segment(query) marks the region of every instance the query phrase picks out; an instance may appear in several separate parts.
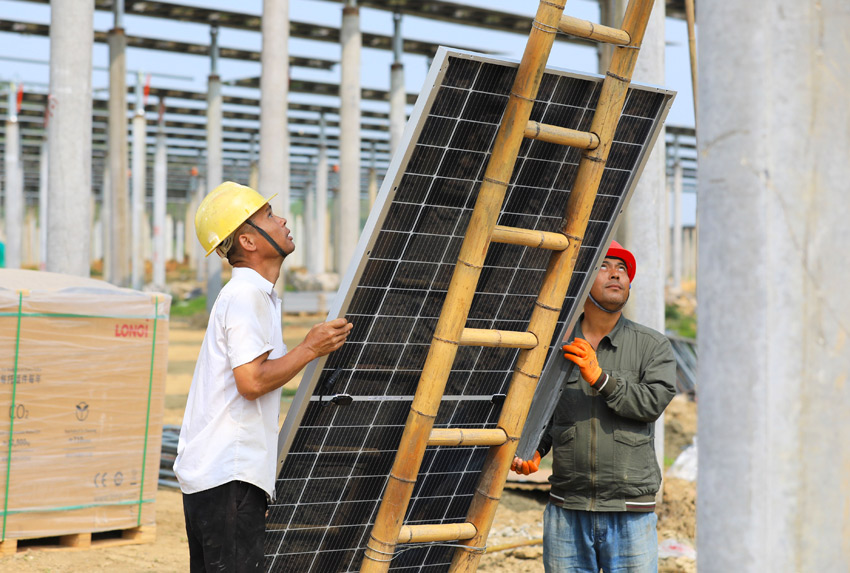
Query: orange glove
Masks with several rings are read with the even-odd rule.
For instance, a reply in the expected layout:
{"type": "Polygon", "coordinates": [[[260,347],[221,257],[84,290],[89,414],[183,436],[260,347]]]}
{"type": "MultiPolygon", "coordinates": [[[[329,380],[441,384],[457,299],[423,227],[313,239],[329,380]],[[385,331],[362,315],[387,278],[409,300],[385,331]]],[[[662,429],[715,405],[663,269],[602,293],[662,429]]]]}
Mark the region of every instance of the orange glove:
{"type": "Polygon", "coordinates": [[[601,378],[603,373],[598,364],[596,353],[592,346],[586,340],[579,338],[575,338],[572,343],[563,345],[564,354],[565,358],[576,364],[580,369],[582,377],[592,386],[601,378]]]}
{"type": "Polygon", "coordinates": [[[524,475],[528,475],[537,471],[538,471],[541,458],[539,452],[535,451],[532,460],[525,461],[520,458],[515,456],[514,460],[511,466],[511,470],[518,474],[524,475]]]}

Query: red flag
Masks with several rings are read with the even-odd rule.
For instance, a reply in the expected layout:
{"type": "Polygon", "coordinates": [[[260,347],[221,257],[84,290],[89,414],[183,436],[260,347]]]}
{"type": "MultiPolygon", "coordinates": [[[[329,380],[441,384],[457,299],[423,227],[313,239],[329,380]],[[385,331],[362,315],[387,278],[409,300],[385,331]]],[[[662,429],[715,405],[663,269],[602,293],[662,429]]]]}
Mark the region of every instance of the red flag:
{"type": "Polygon", "coordinates": [[[146,106],[150,90],[151,74],[148,72],[145,82],[143,90],[143,105],[146,106]]]}

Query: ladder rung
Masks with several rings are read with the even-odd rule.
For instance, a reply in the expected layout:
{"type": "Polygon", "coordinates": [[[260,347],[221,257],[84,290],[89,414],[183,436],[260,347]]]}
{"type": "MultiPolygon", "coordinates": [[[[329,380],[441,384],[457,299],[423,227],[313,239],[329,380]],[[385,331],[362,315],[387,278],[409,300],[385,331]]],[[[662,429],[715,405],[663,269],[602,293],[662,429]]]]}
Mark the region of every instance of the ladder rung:
{"type": "Polygon", "coordinates": [[[507,434],[503,429],[499,428],[490,429],[476,428],[455,429],[453,428],[436,428],[431,431],[428,442],[428,446],[486,446],[501,445],[507,442],[507,434]]]}
{"type": "Polygon", "coordinates": [[[512,227],[502,226],[497,225],[494,230],[491,236],[491,241],[499,243],[503,243],[537,248],[541,248],[559,251],[566,249],[569,243],[567,238],[564,234],[512,227]]]}
{"type": "Polygon", "coordinates": [[[529,349],[537,347],[538,342],[537,336],[530,332],[508,331],[502,330],[482,329],[464,328],[461,334],[458,344],[462,346],[476,346],[529,349]]]}
{"type": "Polygon", "coordinates": [[[595,41],[618,45],[628,45],[631,41],[630,35],[624,30],[593,23],[588,21],[565,15],[562,15],[559,24],[560,31],[573,36],[584,38],[595,41]]]}
{"type": "Polygon", "coordinates": [[[477,533],[477,529],[475,525],[468,522],[463,523],[433,524],[411,525],[403,525],[399,532],[398,543],[420,543],[472,539],[477,533]]]}
{"type": "Polygon", "coordinates": [[[594,133],[580,131],[562,127],[545,124],[534,121],[529,121],[525,129],[524,136],[527,138],[544,141],[561,145],[565,145],[582,149],[592,150],[597,148],[599,144],[599,137],[594,133]]]}

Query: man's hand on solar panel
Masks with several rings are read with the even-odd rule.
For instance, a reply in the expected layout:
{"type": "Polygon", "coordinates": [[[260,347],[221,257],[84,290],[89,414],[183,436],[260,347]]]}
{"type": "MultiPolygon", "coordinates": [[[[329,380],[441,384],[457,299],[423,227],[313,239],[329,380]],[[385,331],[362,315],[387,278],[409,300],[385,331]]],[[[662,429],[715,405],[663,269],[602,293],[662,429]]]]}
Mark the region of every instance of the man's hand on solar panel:
{"type": "Polygon", "coordinates": [[[343,318],[338,318],[331,321],[317,324],[311,328],[303,343],[315,354],[317,358],[328,354],[338,349],[342,346],[354,325],[343,318]]]}
{"type": "Polygon", "coordinates": [[[516,455],[511,466],[511,470],[518,474],[524,475],[528,475],[537,471],[538,471],[541,458],[539,451],[535,451],[532,460],[523,460],[516,455]]]}
{"type": "Polygon", "coordinates": [[[302,342],[287,352],[283,357],[269,360],[269,351],[251,361],[233,369],[237,389],[242,396],[249,400],[253,400],[288,383],[311,361],[319,357],[326,355],[342,346],[353,326],[344,317],[315,325],[302,342]]]}

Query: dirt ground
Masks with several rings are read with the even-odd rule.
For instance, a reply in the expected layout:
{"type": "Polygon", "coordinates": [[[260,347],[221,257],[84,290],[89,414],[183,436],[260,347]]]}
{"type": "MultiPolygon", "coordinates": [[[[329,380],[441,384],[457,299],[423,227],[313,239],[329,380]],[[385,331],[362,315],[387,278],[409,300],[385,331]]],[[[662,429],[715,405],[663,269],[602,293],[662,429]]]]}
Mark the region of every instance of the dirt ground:
{"type": "MultiPolygon", "coordinates": [[[[141,572],[180,572],[188,570],[188,553],[179,490],[160,487],[157,494],[156,507],[156,538],[153,543],[81,550],[22,551],[12,556],[0,557],[0,573],[74,573],[83,571],[132,573],[141,572]]],[[[536,490],[506,489],[492,526],[487,546],[501,548],[520,543],[533,543],[543,537],[542,514],[548,495],[544,486],[536,490]]],[[[203,331],[198,323],[171,321],[169,337],[169,360],[166,390],[164,424],[180,424],[203,331]]],[[[695,482],[671,479],[664,482],[664,501],[659,510],[659,540],[672,539],[694,546],[695,534],[695,482]]],[[[543,571],[542,546],[538,543],[503,549],[483,556],[479,570],[491,573],[535,573],[543,571]]],[[[696,431],[696,404],[680,396],[667,409],[665,424],[666,456],[672,459],[690,443],[696,431]]],[[[301,340],[311,325],[322,319],[318,317],[289,317],[284,324],[285,341],[291,347],[301,340]]],[[[658,569],[662,572],[695,572],[696,568],[692,559],[663,559],[658,569]]]]}

